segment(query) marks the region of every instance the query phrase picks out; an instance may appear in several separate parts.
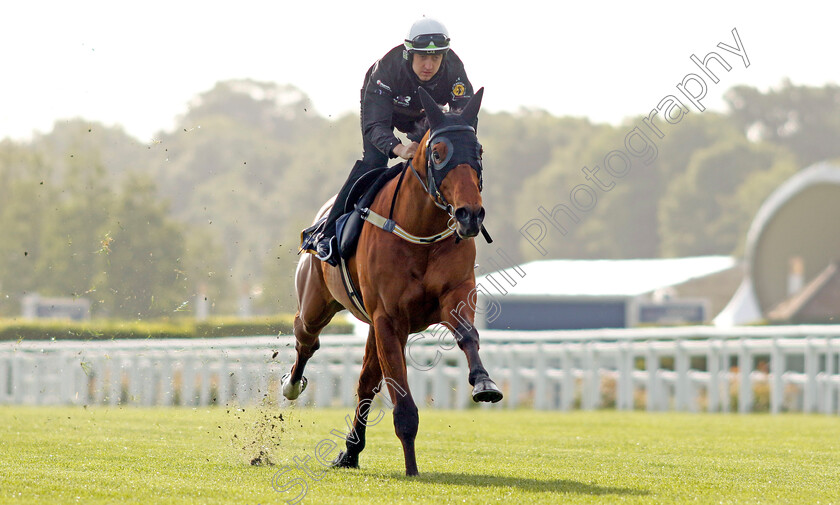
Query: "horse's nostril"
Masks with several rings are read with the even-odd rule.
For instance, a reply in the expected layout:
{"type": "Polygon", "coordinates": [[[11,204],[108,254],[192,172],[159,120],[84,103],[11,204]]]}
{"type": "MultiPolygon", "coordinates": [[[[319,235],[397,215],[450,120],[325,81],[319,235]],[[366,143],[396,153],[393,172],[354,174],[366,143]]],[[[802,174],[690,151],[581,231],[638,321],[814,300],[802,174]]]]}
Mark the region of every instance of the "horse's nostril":
{"type": "Polygon", "coordinates": [[[464,207],[459,207],[455,212],[455,216],[456,220],[463,222],[469,220],[470,214],[470,212],[464,207]]]}
{"type": "Polygon", "coordinates": [[[479,222],[483,221],[483,220],[485,216],[485,209],[482,207],[478,213],[477,216],[477,218],[479,222]]]}

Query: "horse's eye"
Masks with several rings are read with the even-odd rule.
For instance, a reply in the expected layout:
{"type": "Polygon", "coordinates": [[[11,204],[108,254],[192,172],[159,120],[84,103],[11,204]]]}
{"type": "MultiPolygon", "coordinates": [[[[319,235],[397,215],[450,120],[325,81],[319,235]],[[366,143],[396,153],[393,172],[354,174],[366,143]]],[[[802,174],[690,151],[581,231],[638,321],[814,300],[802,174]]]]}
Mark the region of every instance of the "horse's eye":
{"type": "Polygon", "coordinates": [[[436,163],[440,163],[441,160],[440,155],[438,151],[433,151],[433,158],[436,163]]]}

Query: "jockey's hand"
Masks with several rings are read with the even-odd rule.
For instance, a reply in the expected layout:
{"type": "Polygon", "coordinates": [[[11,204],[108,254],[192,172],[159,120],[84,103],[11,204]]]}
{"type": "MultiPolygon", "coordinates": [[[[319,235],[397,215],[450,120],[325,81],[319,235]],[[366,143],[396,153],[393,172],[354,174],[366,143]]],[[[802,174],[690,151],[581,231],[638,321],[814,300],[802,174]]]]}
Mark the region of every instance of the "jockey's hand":
{"type": "Polygon", "coordinates": [[[419,142],[412,142],[408,145],[400,144],[393,148],[393,152],[399,157],[407,160],[411,159],[414,155],[416,151],[419,146],[419,142]]]}

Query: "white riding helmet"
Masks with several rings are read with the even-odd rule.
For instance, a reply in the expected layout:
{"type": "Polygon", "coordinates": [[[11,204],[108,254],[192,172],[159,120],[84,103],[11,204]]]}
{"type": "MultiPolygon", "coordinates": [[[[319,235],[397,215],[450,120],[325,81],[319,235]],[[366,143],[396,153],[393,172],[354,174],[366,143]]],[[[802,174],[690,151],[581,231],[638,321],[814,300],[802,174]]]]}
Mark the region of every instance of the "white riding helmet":
{"type": "Polygon", "coordinates": [[[450,39],[446,27],[440,22],[434,19],[423,17],[417,21],[412,25],[404,42],[404,46],[409,53],[438,54],[445,54],[449,49],[449,45],[450,39]]]}

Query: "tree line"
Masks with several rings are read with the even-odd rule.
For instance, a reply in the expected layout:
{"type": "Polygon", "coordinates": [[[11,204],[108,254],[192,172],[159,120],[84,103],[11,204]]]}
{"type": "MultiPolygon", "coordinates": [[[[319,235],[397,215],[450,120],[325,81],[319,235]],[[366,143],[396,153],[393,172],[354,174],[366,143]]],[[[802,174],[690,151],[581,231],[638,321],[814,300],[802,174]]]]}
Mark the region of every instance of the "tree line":
{"type": "MultiPolygon", "coordinates": [[[[333,119],[318,115],[305,93],[290,86],[247,80],[224,81],[196,97],[173,131],[162,131],[152,140],[139,141],[116,127],[79,119],[57,122],[52,131],[25,141],[3,140],[0,150],[0,315],[18,315],[23,294],[88,297],[97,316],[142,319],[192,314],[194,304],[206,298],[213,314],[232,314],[245,299],[261,314],[294,311],[293,278],[300,230],[309,224],[318,208],[337,191],[362,149],[357,114],[333,119]]],[[[840,157],[840,90],[837,86],[805,87],[788,82],[768,92],[741,86],[726,92],[727,113],[691,111],[657,136],[646,132],[655,153],[619,175],[594,181],[593,170],[606,177],[608,157],[644,119],[630,118],[618,125],[592,123],[588,118],[558,117],[540,110],[480,114],[478,134],[484,148],[486,225],[496,243],[478,242],[479,264],[489,265],[499,247],[516,262],[549,258],[638,258],[741,253],[747,228],[763,199],[789,176],[816,161],[840,157]],[[523,225],[561,202],[578,204],[575,221],[565,221],[564,233],[548,233],[540,243],[542,252],[523,237],[523,225]],[[577,190],[583,184],[589,185],[597,205],[577,190]]]]}

